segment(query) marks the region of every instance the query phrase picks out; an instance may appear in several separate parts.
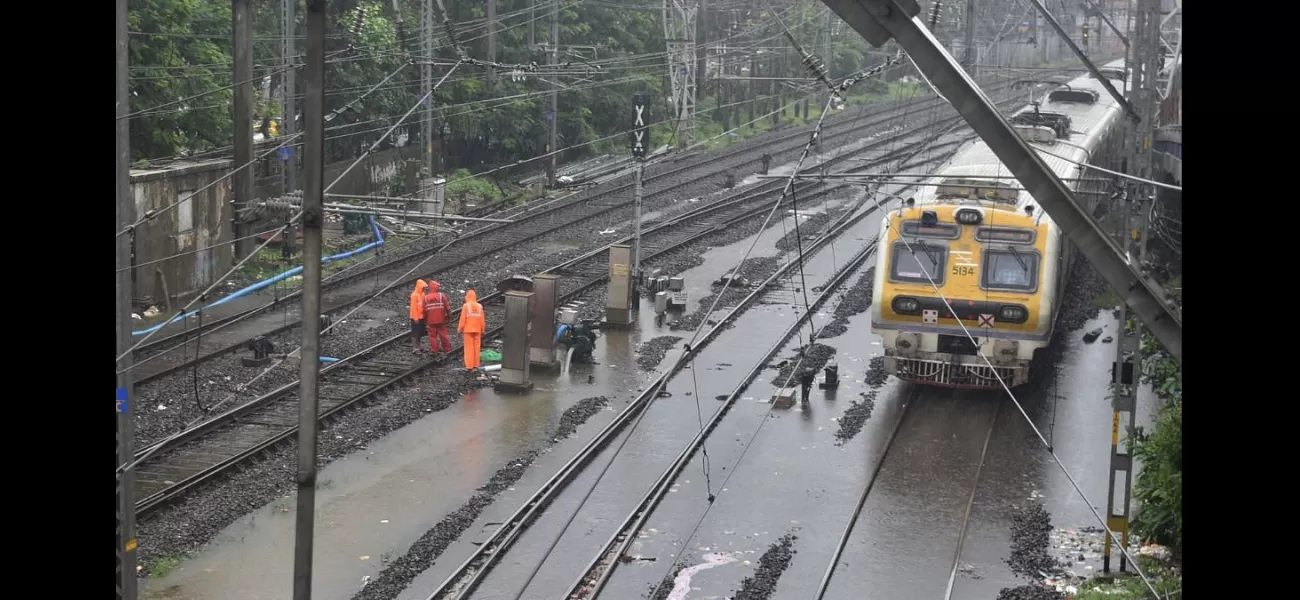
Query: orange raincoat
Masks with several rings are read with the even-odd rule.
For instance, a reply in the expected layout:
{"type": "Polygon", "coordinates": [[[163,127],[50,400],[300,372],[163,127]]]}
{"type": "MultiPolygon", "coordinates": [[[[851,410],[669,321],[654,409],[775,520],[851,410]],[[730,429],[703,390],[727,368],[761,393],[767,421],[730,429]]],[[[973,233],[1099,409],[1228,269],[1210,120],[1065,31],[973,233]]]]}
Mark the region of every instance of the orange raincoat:
{"type": "Polygon", "coordinates": [[[464,303],[462,307],[458,327],[458,332],[463,334],[464,344],[464,362],[467,370],[473,370],[480,366],[481,339],[485,326],[485,318],[483,308],[477,301],[477,296],[475,291],[471,289],[466,292],[464,303]]]}

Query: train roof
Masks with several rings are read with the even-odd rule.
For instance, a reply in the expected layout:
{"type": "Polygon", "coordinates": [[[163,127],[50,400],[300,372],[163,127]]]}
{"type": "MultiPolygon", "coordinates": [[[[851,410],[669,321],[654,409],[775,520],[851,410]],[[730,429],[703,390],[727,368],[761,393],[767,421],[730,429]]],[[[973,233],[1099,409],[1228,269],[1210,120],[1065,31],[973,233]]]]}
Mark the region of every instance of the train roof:
{"type": "MultiPolygon", "coordinates": [[[[1031,136],[1030,145],[1059,178],[1076,177],[1080,170],[1078,163],[1088,162],[1091,152],[1098,148],[1103,137],[1121,109],[1100,81],[1087,74],[1056,87],[1042,96],[1036,111],[1033,105],[1026,106],[1014,112],[1010,118],[1021,134],[1031,136]],[[1061,138],[1052,127],[1069,134],[1061,138]],[[1062,116],[1068,119],[1068,132],[1065,127],[1062,116]]],[[[934,203],[941,192],[951,193],[953,185],[967,190],[978,187],[983,198],[995,198],[995,205],[1017,210],[1036,202],[1028,192],[1018,191],[1021,186],[984,141],[976,141],[959,151],[916,197],[918,204],[934,203]]],[[[1124,60],[1115,60],[1099,68],[1103,75],[1123,74],[1124,60]]],[[[1124,86],[1123,82],[1112,78],[1111,85],[1124,86]]]]}

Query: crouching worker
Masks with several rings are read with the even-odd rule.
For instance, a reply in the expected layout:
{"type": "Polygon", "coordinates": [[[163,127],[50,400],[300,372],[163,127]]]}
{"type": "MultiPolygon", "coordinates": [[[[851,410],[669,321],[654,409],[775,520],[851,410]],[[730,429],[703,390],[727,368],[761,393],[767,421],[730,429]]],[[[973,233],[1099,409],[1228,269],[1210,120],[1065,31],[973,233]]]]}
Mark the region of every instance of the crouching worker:
{"type": "Polygon", "coordinates": [[[466,292],[464,303],[461,309],[458,332],[463,334],[464,360],[466,371],[472,371],[480,367],[480,357],[481,339],[485,326],[485,319],[482,306],[477,301],[477,296],[475,291],[471,289],[466,292]]]}
{"type": "Polygon", "coordinates": [[[420,338],[425,335],[425,292],[427,285],[425,281],[421,279],[416,282],[415,289],[410,296],[410,304],[409,313],[411,321],[410,327],[413,353],[418,355],[420,338]]]}
{"type": "Polygon", "coordinates": [[[447,328],[451,315],[450,302],[446,295],[440,292],[440,284],[436,281],[430,281],[428,293],[425,297],[425,319],[432,352],[437,353],[450,352],[452,348],[447,328]]]}

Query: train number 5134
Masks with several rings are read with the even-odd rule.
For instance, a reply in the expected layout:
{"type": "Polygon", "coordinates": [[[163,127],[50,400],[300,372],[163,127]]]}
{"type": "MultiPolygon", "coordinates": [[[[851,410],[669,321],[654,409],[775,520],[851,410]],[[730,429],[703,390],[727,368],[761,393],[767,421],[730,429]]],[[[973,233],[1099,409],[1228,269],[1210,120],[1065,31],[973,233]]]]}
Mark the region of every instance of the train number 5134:
{"type": "Polygon", "coordinates": [[[954,265],[952,268],[952,274],[956,276],[970,276],[975,274],[976,268],[972,266],[968,266],[954,265]]]}

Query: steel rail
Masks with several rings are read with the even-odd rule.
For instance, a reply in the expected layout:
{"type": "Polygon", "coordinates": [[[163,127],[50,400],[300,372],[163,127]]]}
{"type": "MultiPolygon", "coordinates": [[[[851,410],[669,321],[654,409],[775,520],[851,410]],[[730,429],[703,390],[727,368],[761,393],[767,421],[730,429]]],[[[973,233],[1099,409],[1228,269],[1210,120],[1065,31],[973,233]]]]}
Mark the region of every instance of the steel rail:
{"type": "MultiPolygon", "coordinates": [[[[197,486],[207,482],[234,466],[290,438],[298,429],[293,425],[251,447],[237,453],[137,502],[137,514],[144,514],[180,497],[197,486]]],[[[293,382],[189,430],[182,436],[167,440],[167,449],[173,449],[196,440],[257,409],[262,408],[292,393],[297,387],[293,382]]],[[[765,197],[779,190],[769,190],[759,193],[752,192],[736,199],[730,206],[761,199],[762,205],[712,228],[697,232],[652,253],[650,258],[664,255],[734,225],[763,214],[770,209],[765,197]]],[[[383,392],[394,384],[428,368],[442,364],[461,347],[455,347],[447,356],[421,362],[333,407],[323,410],[320,417],[322,421],[344,409],[383,392]]],[[[408,338],[409,334],[403,333],[377,343],[322,369],[322,375],[346,368],[348,363],[408,338]]],[[[562,296],[561,303],[572,301],[607,280],[607,274],[587,281],[562,296]]],[[[601,256],[607,252],[607,247],[597,249],[552,268],[546,272],[567,270],[601,256]]],[[[849,187],[845,185],[828,186],[816,183],[802,189],[811,198],[849,187]]],[[[496,337],[504,327],[498,326],[485,333],[486,338],[496,337]]],[[[680,223],[682,218],[661,225],[656,231],[662,231],[680,223]]],[[[704,214],[717,212],[722,206],[709,206],[699,211],[704,214]]],[[[498,291],[484,298],[483,303],[502,295],[498,291]]]]}
{"type": "Polygon", "coordinates": [[[617,567],[619,558],[636,539],[632,534],[641,530],[645,522],[668,492],[672,483],[693,458],[696,453],[745,391],[799,329],[839,288],[850,274],[854,273],[868,257],[873,255],[878,245],[878,238],[865,245],[824,285],[821,292],[744,376],[701,430],[682,450],[677,457],[652,484],[642,499],[581,573],[566,595],[567,599],[596,598],[617,567]],[[599,570],[599,575],[592,583],[592,575],[599,570]]]}
{"type": "MultiPolygon", "coordinates": [[[[179,435],[174,435],[144,446],[137,451],[136,459],[154,453],[168,450],[181,446],[207,434],[216,429],[296,390],[298,382],[294,381],[283,385],[251,401],[214,416],[185,430],[179,435]]],[[[646,230],[645,234],[657,233],[691,219],[699,218],[778,191],[778,182],[770,182],[673,217],[646,230]]],[[[404,332],[323,368],[322,376],[344,367],[348,362],[402,340],[410,335],[404,332]]],[[[628,236],[595,249],[543,272],[561,271],[604,254],[612,244],[628,243],[632,238],[628,236]]],[[[914,156],[915,152],[910,153],[905,149],[896,149],[867,163],[855,166],[852,170],[868,169],[876,165],[893,161],[904,155],[914,156]]],[[[805,170],[819,169],[823,165],[846,160],[858,153],[874,149],[878,144],[871,144],[857,151],[828,159],[817,165],[808,166],[805,170]]],[[[481,303],[490,303],[503,295],[494,291],[482,297],[481,303]]],[[[804,193],[815,188],[810,185],[797,190],[804,193]]],[[[941,126],[942,122],[936,122],[933,127],[941,126]]],[[[961,140],[948,144],[960,144],[961,140]]],[[[453,314],[460,314],[458,308],[453,314]]],[[[929,146],[933,148],[943,144],[929,146]]]]}
{"type": "MultiPolygon", "coordinates": [[[[471,240],[506,227],[523,226],[532,221],[580,204],[588,204],[608,196],[617,196],[633,187],[631,182],[610,189],[593,191],[588,198],[573,198],[585,195],[579,191],[539,205],[535,203],[523,205],[522,211],[508,216],[518,216],[541,206],[541,210],[515,222],[492,224],[473,230],[455,238],[458,243],[471,240]],[[571,199],[568,203],[558,204],[571,199]]],[[[263,305],[206,323],[201,327],[167,336],[138,349],[136,355],[147,359],[157,354],[167,354],[181,348],[194,338],[204,333],[260,314],[299,297],[300,289],[263,305]],[[169,342],[173,343],[171,347],[144,355],[169,342]]],[[[823,139],[843,137],[886,122],[936,108],[942,101],[936,97],[928,97],[915,107],[896,105],[880,111],[864,122],[857,118],[850,121],[846,129],[843,122],[829,124],[830,131],[823,134],[823,139]]],[[[702,169],[733,158],[806,137],[806,131],[800,130],[749,146],[726,151],[722,154],[646,177],[644,184],[690,171],[702,169]]],[[[325,289],[332,289],[423,257],[438,249],[436,241],[432,246],[328,282],[325,289]]],[[[246,340],[206,354],[197,361],[190,360],[142,378],[138,383],[149,382],[241,347],[246,340]]],[[[647,198],[653,198],[717,175],[717,171],[709,171],[703,175],[667,189],[646,194],[647,198]]],[[[298,321],[259,335],[274,335],[299,325],[298,321]]],[[[733,169],[759,163],[762,156],[727,167],[733,169]]],[[[472,256],[463,261],[446,266],[439,270],[452,269],[478,258],[472,256]]],[[[996,83],[1000,92],[1014,84],[1014,81],[996,83]]],[[[778,154],[802,147],[801,142],[791,148],[773,152],[778,154]]],[[[668,156],[679,162],[688,156],[668,156]]],[[[580,219],[593,218],[607,212],[603,211],[580,219]]],[[[609,206],[613,210],[630,202],[609,206]]]]}
{"type": "MultiPolygon", "coordinates": [[[[473,591],[505,552],[540,513],[573,479],[590,460],[657,397],[657,391],[677,374],[683,366],[680,361],[646,385],[645,391],[640,394],[585,446],[549,479],[485,541],[477,545],[475,552],[428,596],[428,600],[461,599],[473,591]]],[[[726,329],[726,325],[741,315],[775,283],[801,264],[792,260],[767,278],[725,315],[693,345],[692,352],[697,352],[717,338],[726,329]]],[[[814,253],[832,242],[866,217],[876,214],[878,209],[873,205],[863,210],[859,209],[847,212],[805,249],[805,254],[814,253]]]]}

